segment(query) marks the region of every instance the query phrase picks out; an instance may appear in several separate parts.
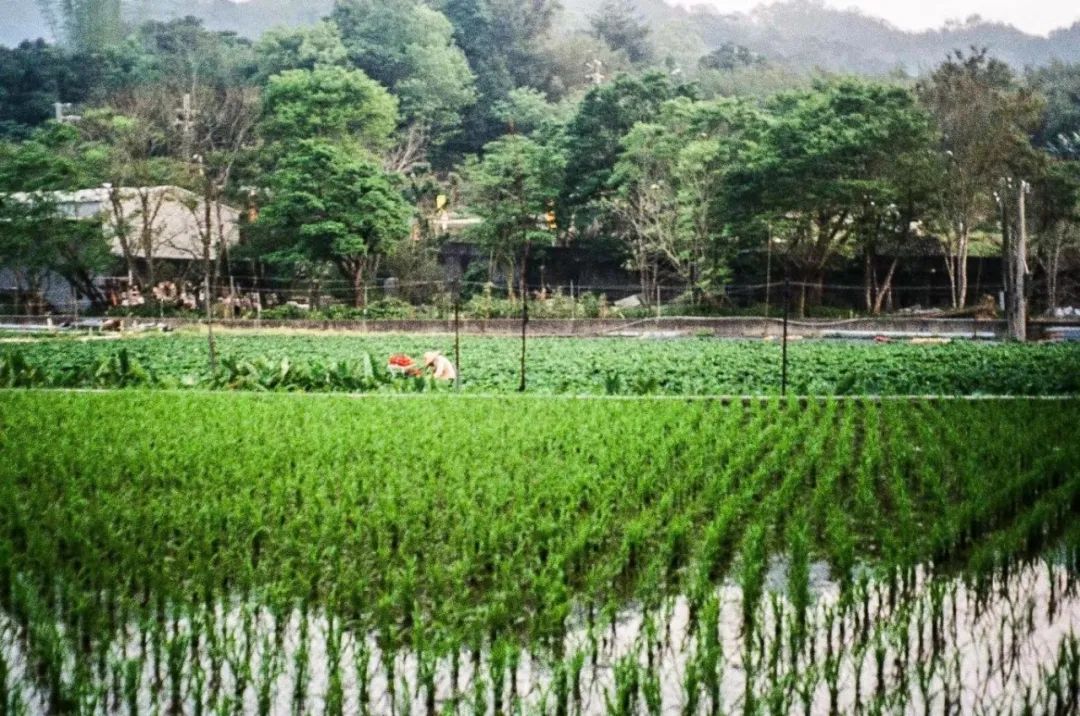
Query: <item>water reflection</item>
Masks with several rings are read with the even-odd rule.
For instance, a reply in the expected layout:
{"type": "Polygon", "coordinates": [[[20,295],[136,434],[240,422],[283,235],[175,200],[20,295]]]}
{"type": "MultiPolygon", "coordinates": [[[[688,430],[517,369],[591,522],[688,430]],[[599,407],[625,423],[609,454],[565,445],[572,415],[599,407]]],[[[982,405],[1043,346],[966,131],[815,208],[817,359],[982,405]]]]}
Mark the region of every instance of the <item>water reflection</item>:
{"type": "Polygon", "coordinates": [[[1026,707],[1038,712],[1075,709],[1080,669],[1080,606],[1075,575],[1057,559],[1011,564],[979,579],[934,575],[925,567],[887,576],[863,573],[843,592],[824,563],[811,563],[803,609],[792,598],[787,562],[773,559],[758,603],[745,610],[741,590],[733,581],[699,594],[663,598],[655,606],[629,605],[606,616],[603,610],[578,609],[561,641],[522,649],[499,640],[447,653],[434,636],[416,632],[411,649],[382,650],[376,634],[357,635],[325,611],[276,610],[251,600],[125,618],[106,638],[89,643],[69,626],[34,611],[28,587],[15,583],[19,616],[0,614],[6,705],[33,714],[74,710],[90,713],[580,713],[1021,713],[1026,707]]]}

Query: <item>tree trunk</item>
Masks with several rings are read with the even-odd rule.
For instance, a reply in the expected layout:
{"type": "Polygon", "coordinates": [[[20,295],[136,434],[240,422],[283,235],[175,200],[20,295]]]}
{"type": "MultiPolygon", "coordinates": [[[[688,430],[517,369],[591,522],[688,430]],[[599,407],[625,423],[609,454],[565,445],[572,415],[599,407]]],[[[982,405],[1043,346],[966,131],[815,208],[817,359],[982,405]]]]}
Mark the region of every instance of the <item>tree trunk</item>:
{"type": "Polygon", "coordinates": [[[1058,293],[1060,269],[1061,241],[1055,241],[1054,245],[1051,251],[1049,265],[1047,269],[1048,295],[1049,308],[1051,312],[1057,309],[1059,300],[1058,293]]]}
{"type": "Polygon", "coordinates": [[[366,296],[364,274],[364,269],[362,265],[356,265],[352,271],[354,299],[354,308],[362,309],[366,307],[366,296]]]}
{"type": "Polygon", "coordinates": [[[873,295],[876,276],[876,272],[871,251],[868,247],[864,252],[864,304],[866,312],[872,312],[874,304],[873,295]]]}
{"type": "MultiPolygon", "coordinates": [[[[950,303],[952,308],[956,310],[958,301],[957,280],[954,264],[955,256],[951,251],[947,249],[944,261],[949,282],[950,294],[950,303]]],[[[932,301],[934,297],[930,296],[930,300],[932,301]]]]}
{"type": "Polygon", "coordinates": [[[891,303],[892,285],[899,259],[895,256],[891,262],[890,266],[884,281],[878,290],[873,307],[873,315],[881,315],[883,303],[888,295],[891,303]]]}
{"type": "Polygon", "coordinates": [[[970,246],[970,237],[966,226],[962,232],[958,246],[958,251],[956,271],[957,283],[957,303],[956,308],[963,309],[966,305],[968,286],[968,270],[967,265],[970,246]]]}
{"type": "Polygon", "coordinates": [[[133,277],[137,276],[134,251],[130,240],[128,223],[124,214],[122,202],[118,191],[114,188],[109,191],[109,200],[113,215],[114,227],[114,232],[121,249],[128,275],[133,277]]]}
{"type": "Polygon", "coordinates": [[[141,210],[141,232],[140,240],[142,251],[142,258],[145,263],[146,271],[145,283],[147,288],[155,285],[156,274],[155,267],[153,225],[157,211],[151,211],[151,197],[147,191],[140,189],[138,194],[141,210]]]}

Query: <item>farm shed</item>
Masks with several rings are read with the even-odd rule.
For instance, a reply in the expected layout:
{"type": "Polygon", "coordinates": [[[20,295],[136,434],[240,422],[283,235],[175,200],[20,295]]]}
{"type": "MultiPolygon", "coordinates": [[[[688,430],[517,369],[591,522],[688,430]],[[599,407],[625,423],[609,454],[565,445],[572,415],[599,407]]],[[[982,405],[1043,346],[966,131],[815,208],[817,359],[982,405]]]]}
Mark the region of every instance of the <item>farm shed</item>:
{"type": "MultiPolygon", "coordinates": [[[[110,250],[116,261],[109,274],[122,277],[119,282],[126,283],[129,277],[144,285],[177,278],[198,271],[197,264],[203,260],[207,221],[206,204],[201,196],[179,186],[113,187],[105,186],[74,191],[43,192],[39,194],[19,193],[11,195],[13,199],[30,202],[40,197],[54,205],[60,215],[71,220],[100,222],[110,250]]],[[[210,258],[214,260],[239,240],[239,210],[224,204],[212,204],[209,213],[210,258]]],[[[60,277],[49,271],[48,289],[40,298],[57,309],[69,308],[76,300],[76,291],[60,277]]],[[[0,291],[16,292],[26,288],[19,285],[17,267],[0,267],[0,291]]],[[[95,280],[103,290],[109,280],[102,276],[95,280]]],[[[84,296],[79,299],[84,308],[90,303],[84,296]]]]}

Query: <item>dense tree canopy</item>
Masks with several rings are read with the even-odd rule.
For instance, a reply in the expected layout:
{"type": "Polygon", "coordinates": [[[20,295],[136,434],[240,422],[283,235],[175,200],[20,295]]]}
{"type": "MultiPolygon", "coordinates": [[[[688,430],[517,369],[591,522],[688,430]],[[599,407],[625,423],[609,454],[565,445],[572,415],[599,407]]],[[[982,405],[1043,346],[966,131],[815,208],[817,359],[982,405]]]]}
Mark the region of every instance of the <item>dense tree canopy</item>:
{"type": "Polygon", "coordinates": [[[380,258],[393,243],[405,239],[408,234],[409,207],[391,178],[383,173],[374,163],[321,139],[302,140],[289,148],[267,180],[269,198],[255,226],[267,261],[293,266],[303,263],[331,262],[352,280],[355,304],[363,306],[365,283],[375,277],[380,258]]]}
{"type": "Polygon", "coordinates": [[[340,31],[351,63],[394,92],[400,100],[404,118],[443,129],[458,125],[462,111],[475,100],[474,79],[465,55],[454,42],[454,28],[443,13],[416,0],[342,0],[337,3],[331,16],[340,31]]]}
{"type": "Polygon", "coordinates": [[[361,146],[374,150],[386,147],[397,122],[398,101],[379,84],[360,71],[339,67],[319,67],[312,70],[289,70],[268,79],[264,98],[264,114],[261,126],[262,135],[270,141],[288,142],[306,138],[318,138],[334,141],[356,142],[361,146]]]}
{"type": "MultiPolygon", "coordinates": [[[[492,277],[516,292],[526,246],[574,245],[587,260],[634,270],[649,301],[656,283],[676,284],[696,306],[721,306],[731,280],[761,280],[754,266],[775,249],[802,286],[805,307],[822,300],[826,272],[863,273],[866,311],[888,310],[898,266],[912,252],[944,260],[956,308],[969,302],[966,271],[974,246],[984,256],[1001,250],[1018,225],[1017,188],[1034,187],[1027,201],[1034,271],[1050,306],[1069,299],[1068,271],[1080,264],[1080,69],[1060,62],[1019,75],[984,51],[954,54],[916,81],[899,71],[872,79],[837,78],[790,65],[728,37],[705,42],[683,24],[654,22],[655,9],[625,0],[605,0],[561,10],[554,0],[330,0],[311,8],[309,25],[269,30],[255,40],[207,28],[193,16],[128,24],[114,22],[110,3],[55,4],[62,44],[35,42],[0,50],[0,192],[123,186],[150,202],[149,186],[175,184],[194,192],[206,206],[249,206],[252,269],[289,277],[306,264],[342,274],[358,292],[386,266],[382,260],[415,223],[415,256],[434,257],[444,221],[456,211],[484,221],[470,236],[491,257],[492,277]]],[[[143,284],[158,276],[148,225],[113,220],[129,272],[143,284]]],[[[46,202],[33,207],[7,205],[13,232],[19,210],[56,229],[46,202]]],[[[210,221],[202,215],[203,274],[212,276],[210,221]]]]}

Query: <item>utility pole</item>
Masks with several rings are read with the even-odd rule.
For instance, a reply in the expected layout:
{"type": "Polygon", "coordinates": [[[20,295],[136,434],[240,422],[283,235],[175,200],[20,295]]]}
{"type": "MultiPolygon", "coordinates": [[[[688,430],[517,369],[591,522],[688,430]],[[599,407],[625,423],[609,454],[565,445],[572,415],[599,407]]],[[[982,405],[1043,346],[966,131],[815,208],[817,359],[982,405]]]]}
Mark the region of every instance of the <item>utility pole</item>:
{"type": "Polygon", "coordinates": [[[173,124],[181,131],[182,143],[182,155],[183,161],[190,161],[192,152],[192,133],[195,113],[192,106],[192,97],[190,93],[184,93],[182,97],[182,102],[181,107],[177,109],[177,118],[173,124]]]}
{"type": "Polygon", "coordinates": [[[1003,272],[1005,295],[1004,308],[1007,321],[1007,332],[1009,339],[1019,342],[1025,342],[1027,338],[1027,281],[1028,275],[1027,252],[1026,201],[1031,185],[1023,179],[1015,183],[1009,178],[1003,182],[1002,193],[999,199],[1002,212],[1003,249],[1003,272]],[[1016,189],[1017,212],[1015,227],[1011,227],[1008,215],[1008,204],[1011,199],[1010,191],[1016,189]]]}
{"type": "Polygon", "coordinates": [[[1010,315],[1010,335],[1015,341],[1023,342],[1027,341],[1027,308],[1026,281],[1028,272],[1027,257],[1026,196],[1032,187],[1028,182],[1021,180],[1018,187],[1018,205],[1017,228],[1013,243],[1012,262],[1013,277],[1012,282],[1012,303],[1010,315]]]}
{"type": "Polygon", "coordinates": [[[782,365],[781,388],[781,395],[785,397],[787,393],[788,373],[788,325],[789,321],[791,288],[790,283],[790,276],[787,264],[785,259],[784,276],[784,303],[782,333],[782,365]]]}
{"type": "Polygon", "coordinates": [[[460,279],[456,278],[453,283],[454,305],[453,303],[454,317],[454,357],[456,370],[455,379],[455,390],[460,392],[461,384],[460,336],[460,312],[461,294],[460,279]]]}

